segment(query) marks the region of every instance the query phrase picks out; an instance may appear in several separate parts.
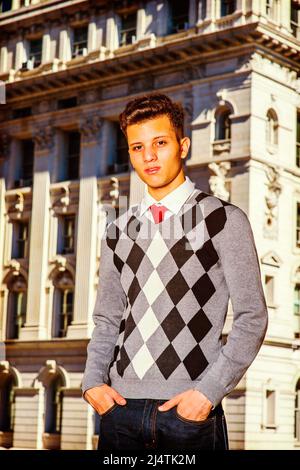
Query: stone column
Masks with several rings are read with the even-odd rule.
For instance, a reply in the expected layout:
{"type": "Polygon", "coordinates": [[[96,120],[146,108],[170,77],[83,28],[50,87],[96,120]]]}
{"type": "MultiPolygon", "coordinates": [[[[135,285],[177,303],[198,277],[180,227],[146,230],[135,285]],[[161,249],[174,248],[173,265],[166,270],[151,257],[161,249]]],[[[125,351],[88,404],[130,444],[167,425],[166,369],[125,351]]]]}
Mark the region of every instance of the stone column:
{"type": "Polygon", "coordinates": [[[101,156],[100,137],[101,133],[102,121],[99,115],[93,114],[82,118],[80,125],[81,137],[81,148],[80,179],[77,233],[76,260],[76,270],[73,320],[68,329],[68,338],[80,338],[87,337],[90,333],[92,329],[92,311],[94,306],[95,298],[96,255],[97,237],[97,161],[101,156]]]}
{"type": "Polygon", "coordinates": [[[32,195],[32,208],[30,238],[29,266],[28,289],[28,296],[26,318],[26,323],[20,334],[20,340],[34,340],[47,338],[47,330],[45,322],[45,283],[47,274],[48,258],[49,220],[50,194],[50,180],[49,169],[51,158],[53,158],[54,146],[54,136],[53,129],[49,126],[44,126],[37,129],[34,136],[35,144],[34,173],[32,195]]]}
{"type": "Polygon", "coordinates": [[[37,388],[15,388],[15,415],[13,439],[13,448],[20,449],[42,449],[43,445],[42,441],[43,423],[44,393],[43,387],[37,388]]]}

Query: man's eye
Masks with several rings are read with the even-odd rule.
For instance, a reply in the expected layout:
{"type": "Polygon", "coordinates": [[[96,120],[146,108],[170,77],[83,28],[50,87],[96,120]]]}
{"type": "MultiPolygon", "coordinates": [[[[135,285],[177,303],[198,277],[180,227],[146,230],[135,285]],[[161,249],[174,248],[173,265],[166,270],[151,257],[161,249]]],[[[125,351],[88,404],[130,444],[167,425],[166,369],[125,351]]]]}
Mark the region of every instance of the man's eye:
{"type": "Polygon", "coordinates": [[[157,144],[164,144],[167,142],[163,140],[161,140],[157,142],[159,143],[157,144]]]}
{"type": "Polygon", "coordinates": [[[142,149],[141,148],[141,146],[134,146],[133,149],[135,151],[142,149]]]}

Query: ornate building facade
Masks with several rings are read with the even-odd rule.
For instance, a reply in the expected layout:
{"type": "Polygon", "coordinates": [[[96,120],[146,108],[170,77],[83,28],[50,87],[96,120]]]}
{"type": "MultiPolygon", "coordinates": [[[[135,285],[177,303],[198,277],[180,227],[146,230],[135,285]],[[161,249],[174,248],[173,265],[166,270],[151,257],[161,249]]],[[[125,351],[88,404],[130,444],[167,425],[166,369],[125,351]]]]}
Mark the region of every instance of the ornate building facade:
{"type": "MultiPolygon", "coordinates": [[[[261,351],[235,390],[224,399],[231,449],[300,449],[300,121],[299,74],[300,2],[296,0],[190,0],[180,2],[168,0],[73,0],[1,0],[0,5],[0,79],[5,85],[7,103],[0,106],[0,446],[14,448],[55,449],[91,449],[96,447],[99,418],[81,397],[80,385],[86,357],[86,347],[93,328],[92,315],[97,288],[101,238],[107,214],[110,218],[127,204],[139,202],[144,188],[129,163],[126,143],[119,129],[118,116],[129,99],[150,91],[160,91],[183,104],[186,114],[185,132],[193,141],[185,171],[202,189],[239,206],[248,214],[255,236],[269,311],[269,329],[261,351]]],[[[232,309],[230,304],[224,339],[231,329],[232,309]]]]}

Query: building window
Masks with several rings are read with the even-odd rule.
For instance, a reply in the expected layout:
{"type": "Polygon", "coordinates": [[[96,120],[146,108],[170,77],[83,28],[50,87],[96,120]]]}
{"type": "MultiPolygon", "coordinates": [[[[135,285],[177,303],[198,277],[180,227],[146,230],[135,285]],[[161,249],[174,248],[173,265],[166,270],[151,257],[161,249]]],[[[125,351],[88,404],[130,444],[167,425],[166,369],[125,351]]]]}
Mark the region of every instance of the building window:
{"type": "Polygon", "coordinates": [[[126,139],[123,133],[120,128],[119,123],[114,122],[112,125],[112,133],[113,141],[115,144],[111,149],[109,157],[109,162],[107,170],[108,174],[115,173],[127,172],[129,169],[129,161],[128,144],[126,139]]]}
{"type": "Polygon", "coordinates": [[[31,116],[32,114],[32,108],[30,107],[27,107],[23,108],[17,108],[13,110],[12,115],[13,119],[16,119],[31,116]]]}
{"type": "Polygon", "coordinates": [[[296,164],[300,169],[300,112],[298,109],[297,113],[297,117],[296,132],[296,164]]]}
{"type": "Polygon", "coordinates": [[[300,443],[300,379],[299,379],[296,385],[295,396],[295,411],[294,430],[294,437],[297,443],[300,443]]]}
{"type": "Polygon", "coordinates": [[[274,428],[275,426],[275,416],[276,398],[276,394],[275,390],[268,390],[267,388],[266,393],[266,405],[267,403],[266,412],[266,427],[274,428]]]}
{"type": "Polygon", "coordinates": [[[178,32],[183,31],[189,28],[189,0],[181,1],[179,2],[174,0],[169,2],[170,9],[169,20],[170,21],[169,28],[169,34],[173,34],[178,32]]]}
{"type": "Polygon", "coordinates": [[[66,180],[74,180],[79,178],[79,174],[80,152],[80,133],[76,131],[67,133],[67,144],[66,167],[66,180]]]}
{"type": "Polygon", "coordinates": [[[291,5],[291,17],[290,24],[292,32],[293,35],[298,38],[299,36],[299,21],[300,5],[298,0],[292,0],[291,5]]]}
{"type": "Polygon", "coordinates": [[[269,110],[267,114],[266,135],[266,141],[267,145],[273,146],[277,146],[278,144],[278,120],[277,115],[274,110],[269,110]]]}
{"type": "Polygon", "coordinates": [[[265,278],[265,285],[266,297],[267,305],[270,306],[274,306],[274,277],[272,276],[266,275],[265,278]]]}
{"type": "Polygon", "coordinates": [[[53,324],[52,337],[66,337],[68,327],[71,323],[73,318],[73,294],[74,288],[72,279],[69,273],[66,271],[57,276],[54,284],[55,286],[53,308],[54,308],[53,315],[53,324]]]}
{"type": "Polygon", "coordinates": [[[59,218],[58,230],[58,234],[57,253],[60,254],[69,254],[74,253],[75,243],[75,215],[64,216],[59,218]]]}
{"type": "Polygon", "coordinates": [[[59,110],[72,108],[77,106],[77,97],[75,96],[76,97],[72,97],[58,100],[57,105],[57,109],[59,110]]]}
{"type": "Polygon", "coordinates": [[[42,56],[42,38],[38,38],[40,39],[34,39],[29,41],[29,59],[32,63],[33,68],[37,67],[41,64],[42,56]]]}
{"type": "Polygon", "coordinates": [[[20,146],[20,160],[19,169],[18,174],[19,172],[19,177],[14,183],[14,187],[20,187],[31,186],[33,181],[33,174],[34,152],[34,144],[33,140],[30,139],[21,141],[20,146]]]}
{"type": "Polygon", "coordinates": [[[12,10],[12,0],[0,0],[0,12],[4,13],[5,12],[12,10]]]}
{"type": "Polygon", "coordinates": [[[236,1],[234,0],[221,0],[221,15],[219,16],[223,17],[234,13],[236,9],[236,1]]]}
{"type": "Polygon", "coordinates": [[[78,28],[74,28],[73,33],[73,41],[72,54],[72,58],[79,56],[85,55],[87,54],[88,40],[88,30],[87,26],[86,26],[78,28]]]}
{"type": "Polygon", "coordinates": [[[45,399],[45,433],[54,434],[60,434],[62,427],[62,392],[63,382],[61,377],[62,376],[58,375],[53,378],[46,388],[45,399]]]}
{"type": "Polygon", "coordinates": [[[2,375],[1,379],[0,398],[0,432],[5,433],[9,433],[13,432],[14,427],[15,407],[15,395],[14,388],[16,385],[15,377],[11,374],[4,378],[4,374],[0,374],[2,375]]]}
{"type": "Polygon", "coordinates": [[[296,244],[297,248],[300,248],[300,202],[297,203],[296,216],[296,244]]]}
{"type": "Polygon", "coordinates": [[[28,258],[29,246],[29,223],[25,221],[20,222],[15,222],[13,225],[13,233],[12,254],[12,258],[18,259],[19,258],[28,258]]]}
{"type": "Polygon", "coordinates": [[[20,335],[20,331],[23,326],[24,328],[26,317],[27,291],[27,287],[24,279],[20,274],[12,283],[9,287],[8,308],[7,322],[6,339],[18,339],[20,335]]]}
{"type": "Polygon", "coordinates": [[[231,123],[230,118],[231,112],[232,111],[227,108],[222,108],[218,110],[217,111],[215,117],[216,118],[215,127],[215,140],[230,140],[231,138],[231,123]]]}
{"type": "Polygon", "coordinates": [[[124,46],[130,44],[132,44],[136,39],[137,17],[137,12],[133,12],[135,13],[123,13],[120,17],[121,22],[120,26],[119,39],[119,44],[120,46],[124,46]]]}

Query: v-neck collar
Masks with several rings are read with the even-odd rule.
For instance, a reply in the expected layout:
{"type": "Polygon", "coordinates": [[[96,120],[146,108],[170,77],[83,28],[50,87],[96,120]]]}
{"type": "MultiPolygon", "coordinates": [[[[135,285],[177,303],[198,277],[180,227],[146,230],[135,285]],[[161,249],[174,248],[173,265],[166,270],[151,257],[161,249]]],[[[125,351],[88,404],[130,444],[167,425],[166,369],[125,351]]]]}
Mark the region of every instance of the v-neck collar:
{"type": "Polygon", "coordinates": [[[155,227],[159,227],[166,223],[171,221],[175,216],[179,218],[182,214],[186,205],[192,203],[192,205],[194,205],[196,201],[195,200],[196,197],[203,192],[203,191],[197,188],[194,189],[194,190],[184,203],[179,210],[177,214],[172,213],[168,218],[163,220],[160,222],[156,223],[146,216],[145,211],[141,216],[140,211],[141,208],[140,203],[134,215],[138,220],[142,221],[143,217],[144,218],[151,224],[155,227]]]}

